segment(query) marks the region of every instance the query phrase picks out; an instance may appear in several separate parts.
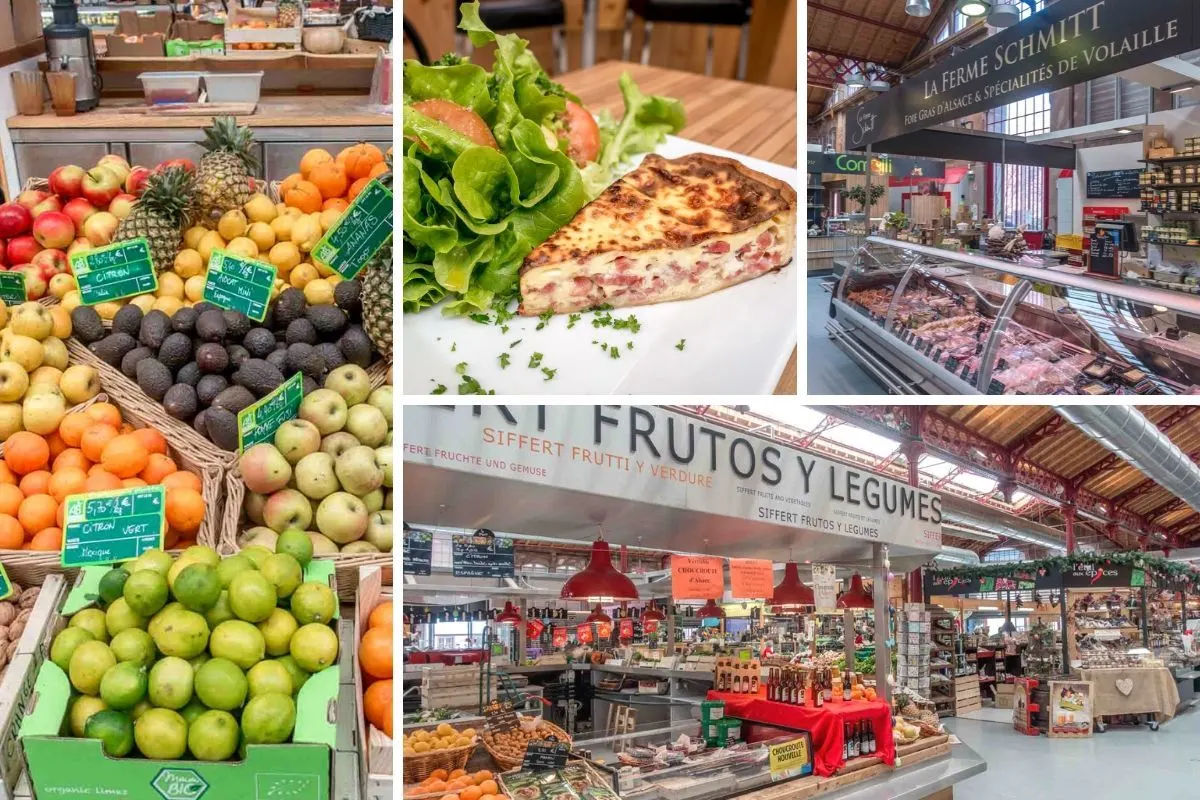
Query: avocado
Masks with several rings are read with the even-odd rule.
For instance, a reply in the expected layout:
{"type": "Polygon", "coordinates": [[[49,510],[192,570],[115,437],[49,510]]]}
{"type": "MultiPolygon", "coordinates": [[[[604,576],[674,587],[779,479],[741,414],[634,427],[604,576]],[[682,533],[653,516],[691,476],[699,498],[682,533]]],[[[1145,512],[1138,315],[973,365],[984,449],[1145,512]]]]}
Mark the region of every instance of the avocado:
{"type": "Polygon", "coordinates": [[[222,408],[235,414],[255,402],[255,397],[249,390],[242,386],[232,385],[221,391],[213,400],[210,406],[210,410],[214,408],[222,408]]]}
{"type": "Polygon", "coordinates": [[[274,329],[278,330],[287,328],[290,323],[303,317],[307,306],[307,302],[302,291],[294,287],[289,287],[279,294],[271,306],[273,313],[274,329]]]}
{"type": "Polygon", "coordinates": [[[304,395],[310,394],[321,388],[317,381],[312,377],[308,375],[304,375],[302,380],[303,388],[302,390],[304,395]]]}
{"type": "Polygon", "coordinates": [[[213,310],[220,310],[218,307],[207,301],[202,301],[193,305],[193,308],[198,316],[203,314],[208,311],[213,310]]]}
{"type": "Polygon", "coordinates": [[[176,374],[176,383],[185,383],[192,386],[196,385],[201,377],[201,373],[198,365],[194,360],[189,362],[180,367],[176,374]]]}
{"type": "Polygon", "coordinates": [[[162,343],[172,331],[170,317],[160,310],[155,309],[146,314],[142,320],[139,337],[139,341],[146,346],[156,350],[161,347],[162,343]]]}
{"type": "Polygon", "coordinates": [[[135,337],[139,335],[144,315],[140,307],[131,304],[122,307],[117,311],[112,320],[111,331],[116,332],[123,332],[135,337]]]}
{"type": "Polygon", "coordinates": [[[225,347],[229,355],[229,360],[232,367],[236,368],[250,358],[250,355],[246,348],[238,344],[232,344],[225,347]]]}
{"type": "Polygon", "coordinates": [[[324,359],[326,371],[330,371],[346,363],[346,359],[338,347],[337,343],[326,342],[317,345],[315,349],[324,359]]]}
{"type": "Polygon", "coordinates": [[[244,314],[238,311],[225,310],[222,313],[227,325],[227,329],[226,336],[229,341],[241,341],[249,331],[253,325],[252,321],[244,314]]]}
{"type": "Polygon", "coordinates": [[[238,446],[238,432],[236,412],[232,412],[221,407],[213,406],[204,413],[205,431],[209,439],[224,450],[235,451],[238,446]]]}
{"type": "Polygon", "coordinates": [[[136,369],[136,376],[137,382],[142,391],[155,400],[161,402],[173,383],[171,371],[165,365],[153,358],[146,358],[139,362],[136,369]]]}
{"type": "Polygon", "coordinates": [[[257,397],[262,397],[268,394],[280,385],[284,379],[283,373],[269,362],[261,359],[249,359],[233,374],[233,382],[248,389],[257,397]]]}
{"type": "Polygon", "coordinates": [[[268,329],[261,327],[257,327],[250,330],[243,339],[242,343],[252,358],[264,358],[275,349],[276,341],[274,334],[268,329]]]}
{"type": "Polygon", "coordinates": [[[136,379],[136,366],[138,362],[144,358],[154,357],[154,352],[145,346],[137,346],[123,357],[121,361],[120,368],[123,374],[132,380],[136,379]]]}
{"type": "Polygon", "coordinates": [[[224,376],[215,374],[207,374],[202,376],[196,386],[196,391],[200,404],[204,406],[209,406],[220,392],[224,391],[229,386],[229,382],[224,376]]]}
{"type": "Polygon", "coordinates": [[[335,305],[318,305],[310,306],[306,313],[306,319],[314,325],[320,340],[325,341],[337,340],[348,324],[347,314],[335,305]]]}
{"type": "Polygon", "coordinates": [[[209,409],[202,409],[197,414],[192,421],[193,428],[202,436],[207,438],[209,437],[206,426],[206,420],[209,409]]]}
{"type": "Polygon", "coordinates": [[[361,283],[357,280],[346,280],[338,283],[334,289],[334,303],[352,319],[357,321],[360,317],[362,308],[361,301],[361,283]]]}
{"type": "Polygon", "coordinates": [[[318,341],[317,331],[312,322],[305,318],[301,318],[293,321],[287,326],[286,333],[286,341],[288,345],[299,343],[306,343],[314,346],[318,341]]]}
{"type": "Polygon", "coordinates": [[[348,363],[356,364],[364,368],[370,365],[372,357],[372,348],[370,340],[360,326],[351,325],[338,341],[338,347],[348,363]]]}
{"type": "Polygon", "coordinates": [[[103,339],[107,334],[101,318],[94,308],[80,305],[71,312],[72,333],[83,342],[90,345],[103,339]]]}
{"type": "Polygon", "coordinates": [[[325,363],[323,358],[312,345],[297,343],[289,346],[287,353],[287,368],[283,373],[289,377],[299,371],[318,379],[325,370],[325,363]]]}
{"type": "Polygon", "coordinates": [[[137,346],[137,342],[130,334],[120,333],[113,333],[90,345],[92,352],[99,358],[115,368],[119,368],[125,355],[137,346]]]}
{"type": "Polygon", "coordinates": [[[229,356],[224,346],[214,342],[207,342],[198,346],[196,350],[196,361],[202,373],[224,373],[229,366],[229,356]]]}
{"type": "Polygon", "coordinates": [[[198,313],[194,307],[187,307],[186,306],[177,310],[171,319],[174,331],[191,335],[194,331],[198,313]]]}
{"type": "Polygon", "coordinates": [[[197,392],[192,386],[180,383],[170,387],[163,399],[163,406],[167,413],[174,418],[184,421],[191,420],[197,412],[198,407],[197,392]]]}
{"type": "Polygon", "coordinates": [[[196,323],[196,334],[200,340],[208,342],[219,342],[223,340],[227,331],[227,323],[221,310],[213,309],[200,314],[196,323]]]}
{"type": "Polygon", "coordinates": [[[193,353],[192,340],[187,334],[180,332],[173,332],[166,337],[158,351],[158,359],[173,371],[177,370],[192,359],[193,353]]]}
{"type": "Polygon", "coordinates": [[[279,370],[281,374],[287,369],[287,356],[286,345],[284,348],[272,351],[265,359],[267,363],[279,370]]]}

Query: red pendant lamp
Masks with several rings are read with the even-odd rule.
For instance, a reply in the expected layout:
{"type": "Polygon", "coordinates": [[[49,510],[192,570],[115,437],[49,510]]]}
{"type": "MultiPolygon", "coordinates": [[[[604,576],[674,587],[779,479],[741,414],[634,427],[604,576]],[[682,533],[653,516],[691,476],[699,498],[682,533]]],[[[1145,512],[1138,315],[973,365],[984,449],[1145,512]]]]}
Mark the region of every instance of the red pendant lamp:
{"type": "Polygon", "coordinates": [[[611,623],[612,621],[611,617],[605,613],[602,607],[598,603],[596,606],[585,620],[585,623],[611,623]]]}
{"type": "Polygon", "coordinates": [[[589,561],[585,569],[569,578],[563,586],[559,596],[563,599],[576,600],[597,601],[602,598],[614,601],[639,599],[637,589],[630,579],[616,570],[612,565],[610,545],[601,538],[593,542],[589,561]]]}
{"type": "Polygon", "coordinates": [[[858,573],[854,573],[851,579],[850,588],[837,598],[837,607],[843,609],[874,609],[874,601],[872,596],[865,591],[861,577],[858,573]]]}
{"type": "Polygon", "coordinates": [[[709,599],[704,606],[697,610],[696,616],[702,619],[711,619],[713,618],[720,619],[725,617],[725,611],[717,604],[714,599],[709,599]]]}
{"type": "Polygon", "coordinates": [[[651,621],[658,622],[662,622],[666,620],[665,614],[659,609],[652,600],[642,613],[640,618],[644,622],[651,621]]]}
{"type": "Polygon", "coordinates": [[[495,621],[499,624],[520,624],[523,620],[517,609],[513,606],[511,601],[506,601],[504,609],[497,617],[495,621]]]}
{"type": "Polygon", "coordinates": [[[785,564],[785,574],[780,584],[775,587],[770,601],[773,605],[786,607],[815,606],[815,601],[814,593],[811,587],[806,586],[798,577],[798,566],[796,562],[790,561],[785,564]]]}

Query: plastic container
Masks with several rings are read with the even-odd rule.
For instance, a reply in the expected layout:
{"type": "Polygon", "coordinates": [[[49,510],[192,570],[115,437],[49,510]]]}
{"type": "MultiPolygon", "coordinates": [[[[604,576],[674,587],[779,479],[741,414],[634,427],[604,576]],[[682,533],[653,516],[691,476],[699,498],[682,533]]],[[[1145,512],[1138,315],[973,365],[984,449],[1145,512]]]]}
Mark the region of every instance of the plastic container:
{"type": "Polygon", "coordinates": [[[203,73],[208,103],[257,103],[260,97],[261,84],[264,73],[260,71],[251,73],[203,73]]]}
{"type": "Polygon", "coordinates": [[[137,75],[141,82],[146,102],[151,105],[190,103],[198,102],[200,95],[200,83],[204,73],[198,72],[148,72],[137,75]]]}

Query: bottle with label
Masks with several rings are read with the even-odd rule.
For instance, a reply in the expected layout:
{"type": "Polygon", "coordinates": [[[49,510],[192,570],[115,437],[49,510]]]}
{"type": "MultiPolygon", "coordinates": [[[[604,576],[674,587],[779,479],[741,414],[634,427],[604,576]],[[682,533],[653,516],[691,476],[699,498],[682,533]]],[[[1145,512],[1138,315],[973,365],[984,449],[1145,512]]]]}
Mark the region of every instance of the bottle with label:
{"type": "Polygon", "coordinates": [[[832,701],[832,692],[831,677],[829,671],[825,670],[822,676],[821,682],[823,697],[823,701],[827,703],[832,701]]]}
{"type": "Polygon", "coordinates": [[[742,682],[741,671],[739,667],[736,666],[731,668],[734,672],[733,683],[733,693],[742,693],[742,682]]]}
{"type": "Polygon", "coordinates": [[[751,679],[751,684],[750,693],[756,695],[760,692],[761,672],[762,667],[760,660],[752,660],[750,665],[751,679]]]}
{"type": "Polygon", "coordinates": [[[850,728],[849,742],[848,744],[849,758],[855,758],[861,755],[861,750],[857,724],[851,723],[850,728]]]}
{"type": "Polygon", "coordinates": [[[851,732],[849,723],[843,723],[843,734],[844,738],[842,760],[847,762],[851,757],[851,732]]]}
{"type": "Polygon", "coordinates": [[[850,673],[843,673],[842,688],[842,700],[848,703],[851,699],[851,688],[850,673]]]}
{"type": "Polygon", "coordinates": [[[825,701],[824,697],[827,690],[823,686],[823,678],[819,670],[814,676],[815,685],[814,686],[814,707],[819,708],[823,707],[825,701]]]}
{"type": "Polygon", "coordinates": [[[767,699],[774,702],[775,698],[774,669],[770,669],[766,685],[767,691],[767,699]]]}
{"type": "Polygon", "coordinates": [[[869,720],[866,724],[868,748],[868,754],[874,754],[877,749],[877,745],[874,728],[872,723],[869,720]]]}

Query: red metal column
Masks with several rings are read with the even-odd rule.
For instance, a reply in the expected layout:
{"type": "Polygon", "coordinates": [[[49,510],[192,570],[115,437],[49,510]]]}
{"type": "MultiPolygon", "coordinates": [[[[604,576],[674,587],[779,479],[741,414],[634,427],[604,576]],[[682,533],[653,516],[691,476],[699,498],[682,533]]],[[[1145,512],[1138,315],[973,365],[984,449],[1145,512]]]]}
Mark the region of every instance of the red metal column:
{"type": "Polygon", "coordinates": [[[1065,521],[1066,543],[1067,551],[1069,555],[1074,553],[1076,548],[1075,530],[1076,512],[1076,506],[1072,504],[1063,504],[1062,511],[1065,521]]]}

